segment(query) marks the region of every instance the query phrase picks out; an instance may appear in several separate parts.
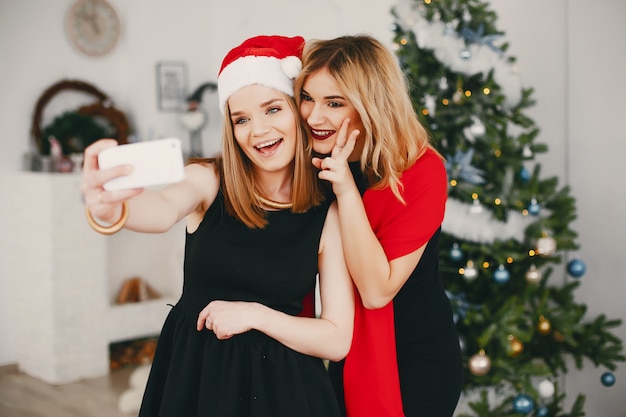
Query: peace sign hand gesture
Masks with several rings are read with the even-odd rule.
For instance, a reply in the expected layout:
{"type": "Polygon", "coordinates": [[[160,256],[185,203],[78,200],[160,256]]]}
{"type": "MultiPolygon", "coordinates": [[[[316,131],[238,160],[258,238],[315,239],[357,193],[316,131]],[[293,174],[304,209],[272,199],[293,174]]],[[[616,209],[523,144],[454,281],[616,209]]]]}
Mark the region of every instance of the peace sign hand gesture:
{"type": "Polygon", "coordinates": [[[360,131],[355,129],[348,135],[348,127],[350,120],[346,118],[341,125],[335,145],[331,152],[330,156],[323,158],[314,157],[312,160],[313,165],[320,170],[317,178],[331,182],[334,194],[338,197],[352,190],[358,191],[348,164],[348,160],[354,149],[360,131]]]}

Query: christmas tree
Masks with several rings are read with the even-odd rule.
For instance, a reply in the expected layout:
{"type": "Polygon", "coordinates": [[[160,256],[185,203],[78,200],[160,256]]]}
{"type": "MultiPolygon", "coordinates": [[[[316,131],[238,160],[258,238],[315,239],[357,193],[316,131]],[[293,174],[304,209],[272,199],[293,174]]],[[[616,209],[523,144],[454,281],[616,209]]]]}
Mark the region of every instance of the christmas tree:
{"type": "Polygon", "coordinates": [[[497,16],[483,0],[400,0],[393,8],[396,54],[411,83],[412,99],[422,122],[431,132],[436,147],[446,159],[449,183],[449,196],[440,245],[441,275],[452,303],[466,366],[464,392],[469,400],[467,416],[491,417],[527,414],[536,416],[575,417],[584,415],[584,394],[579,394],[568,410],[564,410],[565,395],[558,382],[567,371],[568,356],[579,369],[585,359],[607,370],[602,376],[602,384],[613,386],[616,364],[625,360],[622,343],[612,332],[622,321],[601,316],[586,318],[586,306],[576,302],[574,294],[586,269],[582,259],[568,259],[568,254],[579,247],[576,233],[570,226],[576,215],[575,201],[567,186],[560,186],[557,178],[543,178],[535,156],[548,150],[546,145],[538,142],[540,130],[524,112],[534,104],[533,90],[522,86],[502,31],[496,27],[497,16]],[[551,274],[559,269],[567,274],[567,279],[550,279],[551,274]]]}

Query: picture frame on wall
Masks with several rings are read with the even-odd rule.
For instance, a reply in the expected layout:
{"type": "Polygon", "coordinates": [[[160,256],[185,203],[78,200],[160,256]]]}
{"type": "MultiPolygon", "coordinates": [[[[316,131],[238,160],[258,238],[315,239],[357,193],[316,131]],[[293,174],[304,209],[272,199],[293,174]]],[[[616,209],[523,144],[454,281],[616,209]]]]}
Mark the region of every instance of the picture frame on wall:
{"type": "Polygon", "coordinates": [[[161,61],[156,64],[157,94],[157,103],[159,111],[179,111],[179,110],[187,95],[187,66],[185,62],[173,61],[161,61]]]}

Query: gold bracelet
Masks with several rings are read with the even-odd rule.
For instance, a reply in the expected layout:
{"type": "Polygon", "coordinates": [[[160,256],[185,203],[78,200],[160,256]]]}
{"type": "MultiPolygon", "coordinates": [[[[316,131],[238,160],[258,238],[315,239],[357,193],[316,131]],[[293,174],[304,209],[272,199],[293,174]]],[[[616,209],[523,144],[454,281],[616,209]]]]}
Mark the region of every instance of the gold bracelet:
{"type": "Polygon", "coordinates": [[[122,204],[122,212],[119,220],[115,223],[109,226],[103,226],[96,221],[93,216],[88,207],[86,207],[86,215],[88,223],[92,229],[99,233],[106,235],[110,235],[114,234],[118,232],[123,228],[127,221],[129,213],[128,204],[125,200],[122,204]]]}

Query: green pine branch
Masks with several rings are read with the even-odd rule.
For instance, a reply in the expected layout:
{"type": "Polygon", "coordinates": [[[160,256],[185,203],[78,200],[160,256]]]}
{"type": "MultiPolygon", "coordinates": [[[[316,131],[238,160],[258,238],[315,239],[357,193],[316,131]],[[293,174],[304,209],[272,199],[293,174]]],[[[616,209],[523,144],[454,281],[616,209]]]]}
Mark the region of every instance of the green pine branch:
{"type": "MultiPolygon", "coordinates": [[[[522,88],[517,103],[509,103],[506,86],[499,85],[495,68],[470,75],[456,72],[437,58],[437,51],[419,46],[415,33],[394,10],[397,21],[395,32],[398,59],[407,76],[415,111],[431,135],[438,150],[451,162],[459,155],[472,155],[471,161],[451,163],[449,173],[449,199],[470,205],[476,198],[493,219],[485,228],[520,217],[526,222],[523,231],[512,236],[494,236],[487,240],[474,241],[455,235],[454,231],[443,230],[440,240],[440,271],[443,282],[450,295],[463,350],[465,364],[482,348],[491,360],[491,370],[484,376],[474,376],[466,365],[464,393],[480,393],[480,397],[469,404],[473,414],[462,417],[513,417],[512,400],[520,392],[528,393],[538,404],[547,406],[550,417],[583,417],[584,396],[579,394],[569,412],[562,409],[565,395],[558,390],[549,402],[539,397],[536,385],[541,377],[554,380],[568,372],[568,359],[573,358],[576,366],[581,369],[585,360],[614,371],[618,363],[626,361],[622,342],[612,331],[623,322],[602,316],[586,318],[587,306],[577,301],[575,295],[580,283],[576,280],[565,282],[550,280],[555,266],[563,264],[565,252],[579,248],[578,233],[571,227],[576,217],[576,202],[569,187],[561,185],[557,177],[544,177],[536,156],[549,151],[548,146],[541,142],[541,131],[526,111],[536,105],[533,88],[522,88]],[[536,253],[539,238],[553,238],[557,248],[554,253],[536,253]],[[504,265],[510,276],[508,282],[496,283],[493,275],[499,265],[504,265]],[[527,275],[532,266],[542,273],[540,282],[529,282],[527,275]],[[477,276],[469,280],[462,272],[471,260],[477,276]],[[450,250],[456,243],[463,254],[460,258],[453,257],[450,250]],[[463,172],[480,173],[481,182],[463,172]],[[539,205],[538,213],[529,209],[535,202],[539,205]],[[497,401],[489,397],[488,392],[497,392],[497,401]]],[[[486,1],[478,0],[414,0],[414,7],[430,22],[444,23],[448,31],[452,27],[458,36],[470,34],[478,37],[499,37],[505,34],[497,28],[497,16],[486,1]]],[[[503,63],[514,63],[515,57],[507,56],[508,44],[502,38],[498,45],[503,63]]],[[[472,213],[465,220],[473,222],[472,213]]],[[[466,38],[466,46],[473,42],[466,38]]]]}

